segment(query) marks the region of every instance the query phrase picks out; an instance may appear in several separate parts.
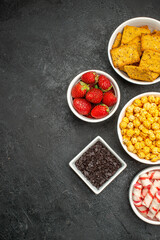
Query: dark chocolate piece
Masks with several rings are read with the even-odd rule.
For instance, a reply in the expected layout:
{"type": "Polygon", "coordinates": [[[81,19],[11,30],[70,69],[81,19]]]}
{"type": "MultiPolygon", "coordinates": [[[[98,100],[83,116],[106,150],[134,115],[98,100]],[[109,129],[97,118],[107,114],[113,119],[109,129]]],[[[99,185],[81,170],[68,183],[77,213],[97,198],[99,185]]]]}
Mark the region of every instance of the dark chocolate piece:
{"type": "Polygon", "coordinates": [[[98,142],[88,149],[75,163],[76,166],[91,183],[98,189],[112,176],[114,175],[121,166],[121,164],[117,158],[105,147],[106,146],[99,141],[98,142]]]}

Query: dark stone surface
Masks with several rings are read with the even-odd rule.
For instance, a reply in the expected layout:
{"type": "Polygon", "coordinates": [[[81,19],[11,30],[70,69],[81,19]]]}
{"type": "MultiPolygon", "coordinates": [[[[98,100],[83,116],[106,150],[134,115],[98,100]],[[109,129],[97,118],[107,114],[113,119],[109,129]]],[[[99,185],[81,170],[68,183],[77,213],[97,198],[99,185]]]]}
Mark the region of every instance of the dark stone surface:
{"type": "Polygon", "coordinates": [[[106,1],[74,1],[30,0],[26,1],[2,0],[0,5],[0,150],[0,239],[5,240],[37,239],[50,240],[126,240],[130,239],[137,240],[160,240],[160,227],[147,224],[141,221],[132,211],[128,200],[128,189],[132,179],[139,171],[147,166],[139,163],[130,158],[123,150],[117,138],[116,125],[119,112],[127,101],[137,94],[147,91],[159,91],[160,83],[146,87],[133,85],[125,81],[116,74],[109,63],[107,55],[107,47],[108,41],[114,29],[125,20],[138,16],[148,16],[159,19],[160,8],[159,0],[149,1],[110,0],[106,1]],[[87,69],[98,69],[106,71],[115,78],[120,87],[122,97],[120,107],[114,116],[108,121],[94,125],[86,123],[76,118],[69,109],[66,100],[66,93],[68,85],[75,75],[87,69]],[[69,161],[76,155],[98,134],[106,140],[115,151],[125,160],[128,165],[127,169],[98,196],[94,195],[91,191],[76,175],[68,166],[69,161]]]}

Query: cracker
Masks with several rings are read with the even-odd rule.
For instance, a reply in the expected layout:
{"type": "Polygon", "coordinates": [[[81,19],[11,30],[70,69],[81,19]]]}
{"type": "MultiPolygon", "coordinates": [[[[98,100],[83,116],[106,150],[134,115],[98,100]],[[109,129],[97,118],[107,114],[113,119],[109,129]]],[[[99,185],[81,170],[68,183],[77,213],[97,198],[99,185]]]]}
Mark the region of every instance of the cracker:
{"type": "Polygon", "coordinates": [[[139,62],[135,63],[131,64],[133,65],[126,65],[119,68],[119,70],[124,71],[125,73],[125,68],[124,70],[125,66],[139,66],[139,62]]]}
{"type": "Polygon", "coordinates": [[[160,35],[154,34],[145,34],[147,35],[142,34],[141,41],[141,49],[142,51],[147,50],[151,50],[160,52],[160,35]]]}
{"type": "Polygon", "coordinates": [[[127,45],[121,46],[117,48],[111,49],[111,54],[113,63],[116,68],[119,68],[125,65],[131,64],[137,62],[141,61],[140,60],[140,57],[138,52],[136,44],[131,44],[133,45],[127,45]]]}
{"type": "Polygon", "coordinates": [[[112,49],[115,48],[119,47],[121,44],[122,34],[119,32],[116,37],[114,42],[112,46],[112,49]]]}
{"type": "Polygon", "coordinates": [[[149,50],[145,50],[142,56],[140,63],[140,67],[142,67],[146,69],[150,69],[149,70],[160,74],[160,53],[155,51],[149,50]]]}
{"type": "Polygon", "coordinates": [[[150,34],[150,30],[145,28],[139,27],[129,26],[125,26],[123,32],[122,37],[121,44],[125,44],[127,43],[136,37],[141,36],[142,33],[146,34],[150,34]]]}
{"type": "MultiPolygon", "coordinates": [[[[123,66],[119,68],[120,71],[124,71],[125,73],[124,66],[123,66]]],[[[125,66],[126,66],[126,65],[125,64],[125,66]]]]}
{"type": "Polygon", "coordinates": [[[133,45],[131,44],[136,44],[137,48],[138,51],[140,56],[142,55],[141,46],[141,37],[139,36],[135,38],[126,44],[133,45]]]}
{"type": "Polygon", "coordinates": [[[148,25],[144,25],[139,28],[142,28],[149,29],[148,25]]]}
{"type": "Polygon", "coordinates": [[[153,34],[160,35],[160,31],[156,30],[155,30],[151,33],[153,34]]]}
{"type": "Polygon", "coordinates": [[[151,82],[149,81],[153,81],[160,75],[157,73],[155,73],[148,70],[141,68],[143,67],[135,66],[125,66],[124,69],[125,71],[131,79],[135,79],[137,80],[151,82]]]}

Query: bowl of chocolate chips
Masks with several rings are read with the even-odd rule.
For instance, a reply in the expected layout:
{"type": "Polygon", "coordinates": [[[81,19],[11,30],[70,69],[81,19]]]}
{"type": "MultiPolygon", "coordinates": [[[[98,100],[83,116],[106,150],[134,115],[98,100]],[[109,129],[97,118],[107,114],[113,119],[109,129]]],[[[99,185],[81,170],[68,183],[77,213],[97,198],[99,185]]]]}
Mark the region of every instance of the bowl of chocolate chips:
{"type": "Polygon", "coordinates": [[[77,156],[73,158],[69,164],[70,166],[77,174],[88,186],[95,194],[99,194],[102,191],[125,169],[127,165],[126,164],[115,152],[100,136],[97,136],[94,140],[87,145],[77,156]]]}

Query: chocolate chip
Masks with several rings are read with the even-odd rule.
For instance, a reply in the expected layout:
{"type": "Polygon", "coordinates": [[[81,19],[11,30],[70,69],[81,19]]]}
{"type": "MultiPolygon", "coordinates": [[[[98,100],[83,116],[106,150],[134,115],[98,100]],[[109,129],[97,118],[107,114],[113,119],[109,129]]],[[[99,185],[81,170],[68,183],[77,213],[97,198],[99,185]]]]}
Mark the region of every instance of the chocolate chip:
{"type": "Polygon", "coordinates": [[[98,189],[111,177],[114,175],[121,166],[121,164],[115,156],[99,141],[98,142],[89,148],[75,163],[76,166],[91,183],[98,189]]]}

